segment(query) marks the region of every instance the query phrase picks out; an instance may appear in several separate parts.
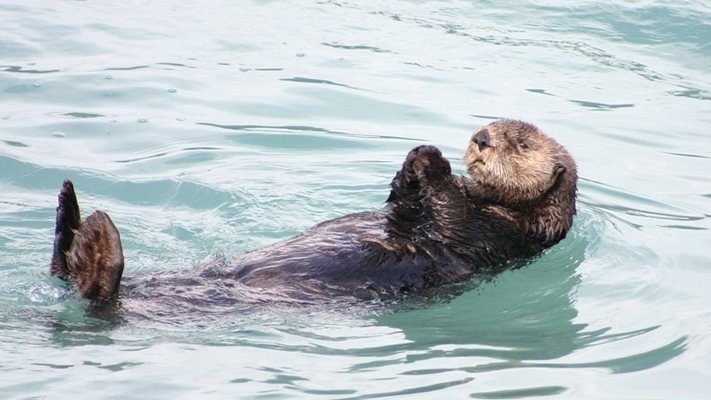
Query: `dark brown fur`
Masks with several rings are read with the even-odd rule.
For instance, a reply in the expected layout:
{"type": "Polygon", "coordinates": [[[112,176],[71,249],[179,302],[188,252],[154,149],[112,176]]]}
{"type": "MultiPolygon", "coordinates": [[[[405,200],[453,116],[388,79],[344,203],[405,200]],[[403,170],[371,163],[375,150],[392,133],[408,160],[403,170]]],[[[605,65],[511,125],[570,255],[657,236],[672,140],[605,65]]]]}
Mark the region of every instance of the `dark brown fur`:
{"type": "MultiPolygon", "coordinates": [[[[255,251],[243,254],[228,263],[215,261],[188,272],[162,276],[162,285],[183,286],[206,285],[204,292],[213,293],[214,287],[225,282],[236,282],[220,298],[236,299],[243,297],[240,288],[253,287],[274,289],[285,298],[302,299],[317,296],[350,296],[358,298],[389,298],[463,280],[483,271],[496,271],[514,261],[530,257],[564,238],[571,225],[574,214],[577,177],[575,163],[565,149],[534,126],[520,121],[500,120],[486,126],[473,134],[464,157],[470,177],[452,175],[449,163],[435,146],[421,146],[412,150],[392,182],[390,195],[382,210],[348,215],[319,224],[295,238],[255,251]]],[[[105,213],[98,211],[81,223],[72,183],[66,180],[59,197],[55,243],[51,274],[72,280],[81,294],[88,299],[104,300],[116,298],[123,268],[123,259],[118,231],[105,213]]],[[[137,278],[131,286],[155,287],[154,279],[137,278]]]]}
{"type": "Polygon", "coordinates": [[[91,214],[85,221],[81,222],[79,209],[72,183],[66,179],[59,195],[59,205],[57,209],[57,218],[54,249],[50,273],[65,279],[71,279],[78,290],[84,297],[97,300],[108,300],[117,297],[120,282],[124,266],[124,262],[119,232],[106,213],[98,210],[91,214]]]}

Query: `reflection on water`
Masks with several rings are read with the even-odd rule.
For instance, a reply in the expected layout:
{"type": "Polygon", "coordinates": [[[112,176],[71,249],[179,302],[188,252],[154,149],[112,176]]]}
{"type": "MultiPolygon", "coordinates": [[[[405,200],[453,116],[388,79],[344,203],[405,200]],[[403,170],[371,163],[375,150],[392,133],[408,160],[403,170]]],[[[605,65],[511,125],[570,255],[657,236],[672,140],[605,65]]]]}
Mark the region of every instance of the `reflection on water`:
{"type": "Polygon", "coordinates": [[[610,327],[591,330],[583,323],[575,323],[578,313],[575,308],[576,290],[582,279],[576,269],[585,261],[586,255],[598,240],[602,221],[594,219],[587,213],[580,218],[572,236],[531,265],[509,271],[447,303],[438,306],[385,315],[380,321],[402,330],[411,343],[409,348],[422,351],[421,355],[407,359],[412,362],[450,356],[459,357],[488,357],[490,361],[481,365],[464,367],[464,371],[479,372],[510,368],[537,367],[593,367],[608,368],[615,372],[629,372],[652,367],[679,355],[685,350],[686,338],[682,337],[647,353],[622,358],[586,363],[573,363],[539,362],[559,359],[582,348],[629,339],[658,329],[658,325],[636,330],[612,333],[610,327]]]}

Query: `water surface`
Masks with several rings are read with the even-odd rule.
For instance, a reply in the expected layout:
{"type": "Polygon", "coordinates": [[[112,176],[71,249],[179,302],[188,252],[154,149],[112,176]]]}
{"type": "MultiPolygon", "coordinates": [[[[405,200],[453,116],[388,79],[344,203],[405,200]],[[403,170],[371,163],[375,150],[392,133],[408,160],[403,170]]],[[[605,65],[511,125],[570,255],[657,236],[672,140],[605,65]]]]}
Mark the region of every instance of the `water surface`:
{"type": "Polygon", "coordinates": [[[710,238],[711,162],[711,8],[699,1],[561,2],[532,1],[254,2],[205,1],[198,5],[130,0],[122,2],[0,2],[0,390],[0,398],[339,398],[533,398],[706,399],[711,391],[711,275],[710,238]],[[201,318],[142,314],[111,322],[86,313],[86,303],[48,275],[57,192],[64,177],[74,180],[84,212],[107,210],[122,233],[128,275],[182,269],[221,255],[228,257],[290,237],[322,220],[382,206],[389,182],[409,149],[422,142],[438,145],[461,173],[460,158],[471,130],[501,116],[524,119],[542,127],[571,151],[580,166],[579,213],[569,238],[524,267],[469,283],[457,297],[386,307],[370,304],[292,309],[267,305],[237,313],[206,312],[201,318]]]}

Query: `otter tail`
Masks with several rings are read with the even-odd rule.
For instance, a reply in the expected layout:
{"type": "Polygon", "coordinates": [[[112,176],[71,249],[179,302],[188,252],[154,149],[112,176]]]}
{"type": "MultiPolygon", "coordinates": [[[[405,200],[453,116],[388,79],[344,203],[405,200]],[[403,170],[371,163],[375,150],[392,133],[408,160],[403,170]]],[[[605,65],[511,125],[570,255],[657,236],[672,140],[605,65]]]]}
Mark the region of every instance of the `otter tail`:
{"type": "Polygon", "coordinates": [[[96,211],[82,222],[80,218],[79,208],[72,182],[66,179],[58,196],[58,204],[56,218],[54,249],[50,269],[50,273],[63,279],[72,281],[83,297],[100,301],[112,299],[117,296],[124,265],[123,255],[119,232],[107,214],[101,211],[96,211]]]}

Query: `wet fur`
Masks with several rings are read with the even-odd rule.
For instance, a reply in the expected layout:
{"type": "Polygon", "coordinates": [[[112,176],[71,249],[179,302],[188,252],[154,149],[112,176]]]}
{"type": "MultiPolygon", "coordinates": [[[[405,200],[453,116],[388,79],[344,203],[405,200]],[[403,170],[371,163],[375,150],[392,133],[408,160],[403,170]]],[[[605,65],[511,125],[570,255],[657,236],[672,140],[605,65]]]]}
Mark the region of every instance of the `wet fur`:
{"type": "MultiPolygon", "coordinates": [[[[390,194],[382,210],[352,214],[319,224],[296,237],[259,250],[243,254],[228,262],[217,260],[190,271],[160,275],[160,285],[172,287],[213,284],[204,291],[212,293],[225,282],[239,283],[220,293],[220,298],[235,299],[240,297],[240,287],[267,288],[288,299],[307,299],[319,296],[348,296],[364,299],[387,299],[464,280],[477,273],[499,270],[514,261],[530,257],[564,238],[575,214],[576,168],[571,156],[558,144],[533,125],[517,121],[503,120],[486,125],[487,145],[476,144],[474,134],[464,155],[469,177],[452,175],[450,164],[435,146],[421,146],[412,150],[392,181],[390,194]]],[[[73,281],[78,291],[86,298],[101,301],[116,299],[123,269],[123,258],[118,232],[106,213],[98,211],[81,223],[72,183],[66,180],[59,196],[54,254],[50,271],[54,275],[73,281]]],[[[151,277],[136,277],[131,280],[129,293],[142,286],[142,293],[150,292],[158,280],[151,277]]]]}
{"type": "Polygon", "coordinates": [[[51,274],[67,280],[71,279],[79,292],[86,298],[104,301],[116,298],[124,266],[124,261],[119,232],[107,214],[98,210],[91,214],[85,221],[81,222],[79,208],[72,182],[65,179],[58,200],[54,248],[50,270],[51,274]]]}

